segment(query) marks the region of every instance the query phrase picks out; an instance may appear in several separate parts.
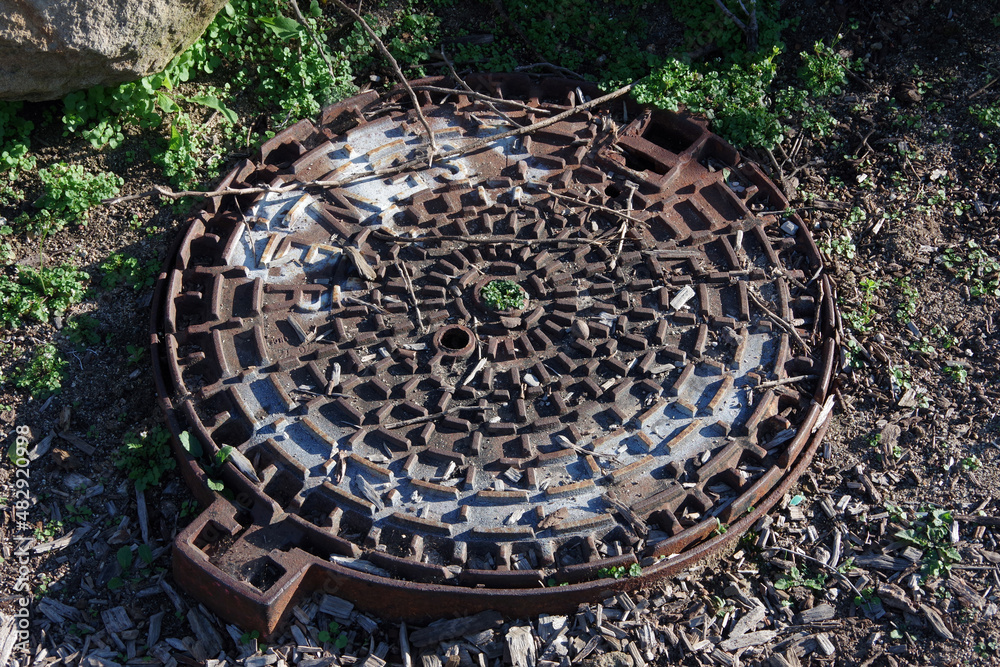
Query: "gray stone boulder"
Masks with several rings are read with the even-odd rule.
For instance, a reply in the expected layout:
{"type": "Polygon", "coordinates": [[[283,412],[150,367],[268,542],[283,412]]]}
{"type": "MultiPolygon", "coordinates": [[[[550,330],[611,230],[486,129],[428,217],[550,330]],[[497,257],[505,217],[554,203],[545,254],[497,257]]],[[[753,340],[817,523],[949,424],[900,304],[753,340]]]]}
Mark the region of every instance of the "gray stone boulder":
{"type": "Polygon", "coordinates": [[[40,101],[59,98],[70,92],[98,85],[116,85],[162,70],[175,55],[183,51],[198,38],[227,0],[0,0],[0,100],[40,101]]]}

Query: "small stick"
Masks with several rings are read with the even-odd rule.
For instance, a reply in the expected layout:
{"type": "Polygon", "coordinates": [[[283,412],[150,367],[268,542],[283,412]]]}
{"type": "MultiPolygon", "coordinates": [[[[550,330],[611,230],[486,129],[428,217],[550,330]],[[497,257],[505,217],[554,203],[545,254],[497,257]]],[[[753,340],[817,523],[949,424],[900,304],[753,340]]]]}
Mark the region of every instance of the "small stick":
{"type": "MultiPolygon", "coordinates": [[[[614,215],[625,220],[638,224],[647,224],[644,221],[629,215],[625,212],[619,211],[602,205],[589,202],[573,197],[557,193],[551,190],[550,185],[543,189],[543,192],[557,199],[565,200],[574,204],[587,207],[614,215]]],[[[541,189],[541,184],[533,183],[528,186],[541,189]]]]}
{"type": "MultiPolygon", "coordinates": [[[[466,94],[476,98],[478,94],[459,76],[453,65],[446,55],[442,45],[441,54],[453,78],[467,91],[466,94]]],[[[518,123],[495,107],[491,99],[483,99],[484,103],[493,111],[502,117],[512,125],[521,128],[522,124],[518,123]]]]}
{"type": "Polygon", "coordinates": [[[805,380],[813,380],[819,377],[815,375],[801,375],[799,376],[789,377],[777,380],[763,382],[753,387],[756,389],[761,389],[795,383],[805,380]]]}
{"type": "MultiPolygon", "coordinates": [[[[616,252],[610,264],[610,269],[613,271],[616,267],[622,251],[623,246],[628,229],[628,219],[623,219],[620,232],[620,235],[616,252]]],[[[636,188],[634,187],[630,187],[626,210],[630,214],[632,210],[632,203],[636,188]]]]}
{"type": "Polygon", "coordinates": [[[793,336],[795,340],[802,348],[806,354],[811,354],[811,349],[800,336],[793,325],[783,318],[770,310],[759,296],[752,290],[748,288],[747,293],[757,306],[761,308],[768,316],[774,320],[793,336]]]}
{"type": "MultiPolygon", "coordinates": [[[[171,199],[177,199],[183,197],[203,197],[212,198],[230,195],[241,195],[267,193],[282,193],[309,187],[336,188],[364,179],[377,178],[395,175],[411,169],[421,164],[423,160],[415,159],[385,169],[357,174],[343,179],[327,181],[322,180],[295,182],[275,188],[271,187],[228,188],[212,191],[182,191],[176,192],[165,186],[155,186],[145,192],[102,200],[102,204],[111,205],[156,195],[171,199]]],[[[521,136],[552,125],[581,112],[608,102],[630,92],[637,83],[633,82],[601,97],[530,125],[517,128],[489,136],[468,145],[439,153],[436,157],[440,160],[472,153],[493,143],[510,137],[521,136]]]]}
{"type": "Polygon", "coordinates": [[[397,261],[396,265],[413,302],[418,325],[422,333],[426,332],[426,328],[424,326],[418,301],[413,286],[411,277],[408,270],[403,263],[397,261]]]}
{"type": "Polygon", "coordinates": [[[984,92],[988,89],[1000,79],[1000,77],[994,77],[982,87],[970,95],[967,99],[972,99],[984,92]]]}
{"type": "Polygon", "coordinates": [[[336,80],[337,78],[332,60],[330,59],[317,36],[310,26],[309,26],[301,12],[296,0],[289,0],[298,21],[305,29],[316,46],[318,51],[328,67],[331,79],[336,80]]]}
{"type": "Polygon", "coordinates": [[[413,86],[414,90],[457,95],[464,95],[485,102],[494,111],[509,121],[514,126],[522,127],[493,106],[493,104],[501,104],[528,111],[539,112],[545,115],[551,114],[551,110],[535,107],[515,101],[498,98],[471,90],[462,90],[438,86],[428,85],[418,85],[413,86]]]}
{"type": "Polygon", "coordinates": [[[385,428],[390,430],[404,427],[435,420],[447,414],[464,410],[477,411],[482,411],[492,409],[492,406],[456,406],[440,412],[420,417],[393,423],[385,426],[385,428]]]}
{"type": "Polygon", "coordinates": [[[530,239],[520,239],[508,237],[492,237],[486,238],[456,235],[405,237],[397,236],[381,230],[375,230],[373,235],[381,240],[399,243],[416,243],[440,241],[458,241],[468,243],[472,245],[502,245],[506,244],[523,245],[540,245],[566,243],[584,245],[603,246],[601,242],[589,239],[572,238],[530,239]]]}
{"type": "Polygon", "coordinates": [[[557,72],[572,76],[572,77],[583,81],[587,80],[583,76],[569,69],[547,62],[540,62],[517,67],[513,71],[518,72],[541,67],[545,67],[557,72]]]}
{"type": "Polygon", "coordinates": [[[359,22],[374,42],[382,54],[388,61],[401,84],[407,91],[410,97],[417,115],[426,132],[429,146],[428,153],[428,168],[432,165],[437,150],[437,146],[432,129],[423,113],[419,100],[400,68],[397,62],[385,45],[374,31],[360,15],[342,0],[333,0],[340,8],[352,16],[355,20],[359,22]]]}

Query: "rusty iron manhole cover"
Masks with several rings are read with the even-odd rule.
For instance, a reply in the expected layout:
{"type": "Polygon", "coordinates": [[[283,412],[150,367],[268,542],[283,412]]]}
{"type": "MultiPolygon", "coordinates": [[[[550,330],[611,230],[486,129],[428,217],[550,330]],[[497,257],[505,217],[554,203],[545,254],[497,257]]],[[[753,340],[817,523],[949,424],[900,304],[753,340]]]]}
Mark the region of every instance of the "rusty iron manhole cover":
{"type": "MultiPolygon", "coordinates": [[[[301,122],[266,142],[258,159],[233,170],[222,187],[288,186],[281,192],[221,196],[191,220],[161,279],[154,305],[153,338],[159,392],[186,465],[184,474],[207,508],[176,540],[175,575],[185,588],[228,620],[270,632],[298,597],[322,588],[388,617],[417,619],[494,609],[510,615],[569,610],[614,590],[637,588],[726,546],[775,503],[806,466],[824,432],[838,334],[833,294],[811,235],[762,171],[697,122],[666,112],[646,112],[620,102],[578,113],[529,136],[506,138],[468,154],[382,178],[363,175],[420,157],[424,134],[404,94],[370,92],[328,108],[319,123],[301,122]],[[361,176],[340,187],[296,185],[308,181],[340,181],[361,176]],[[227,487],[221,495],[207,490],[209,480],[227,487]]],[[[475,89],[525,104],[506,113],[522,125],[571,108],[596,91],[575,82],[502,75],[472,77],[475,89]]],[[[511,127],[479,100],[420,92],[440,150],[460,148],[511,127]]]]}

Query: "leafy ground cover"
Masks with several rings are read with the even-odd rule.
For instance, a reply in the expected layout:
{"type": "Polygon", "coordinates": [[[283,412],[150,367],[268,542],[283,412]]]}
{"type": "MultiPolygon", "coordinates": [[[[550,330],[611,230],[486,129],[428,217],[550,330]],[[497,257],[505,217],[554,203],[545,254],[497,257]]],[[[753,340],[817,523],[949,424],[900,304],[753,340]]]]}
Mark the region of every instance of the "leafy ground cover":
{"type": "MultiPolygon", "coordinates": [[[[1000,345],[1000,232],[998,228],[1000,105],[997,63],[1000,16],[988,2],[952,4],[921,0],[880,8],[863,3],[758,2],[758,50],[747,52],[745,33],[710,0],[645,1],[398,0],[364,4],[363,11],[409,77],[442,72],[442,49],[459,70],[571,72],[609,87],[640,80],[634,95],[645,104],[695,111],[770,172],[811,228],[834,276],[845,327],[840,408],[827,438],[828,445],[782,513],[800,506],[823,541],[836,532],[866,543],[911,547],[920,553],[913,570],[898,577],[917,598],[936,605],[957,640],[947,641],[916,614],[871,614],[877,576],[855,602],[829,593],[839,576],[805,561],[779,572],[745,548],[746,565],[705,574],[700,586],[708,609],[728,609],[725,591],[735,578],[757,592],[771,584],[799,611],[824,599],[853,621],[833,631],[844,664],[983,663],[996,659],[996,521],[957,520],[956,516],[997,518],[1000,345]],[[829,517],[819,501],[860,496],[859,512],[829,517]],[[960,576],[983,600],[961,597],[945,584],[960,576]]],[[[331,4],[300,2],[301,16],[278,0],[232,0],[200,39],[161,73],[114,88],[95,88],[42,104],[0,103],[0,428],[5,452],[17,426],[29,426],[33,443],[61,432],[32,466],[31,534],[44,543],[86,522],[102,537],[33,559],[32,595],[84,606],[96,597],[150,614],[154,602],[136,595],[154,578],[170,580],[163,548],[197,508],[170,467],[147,464],[165,446],[143,353],[152,278],[185,211],[194,202],[137,200],[118,207],[101,206],[100,199],[164,184],[183,189],[207,187],[266,138],[329,103],[367,88],[392,85],[392,75],[361,29],[331,4]],[[156,549],[138,552],[137,490],[144,494],[156,549]]],[[[19,529],[6,512],[0,582],[16,579],[10,546],[19,529]]],[[[803,539],[793,518],[772,530],[789,548],[803,539]]],[[[88,635],[101,625],[93,618],[58,631],[88,635]]],[[[184,618],[166,617],[166,630],[185,637],[184,618]]],[[[332,627],[321,631],[338,644],[348,637],[332,627]]],[[[13,468],[5,461],[0,482],[9,487],[13,468]]],[[[0,506],[13,507],[13,494],[4,493],[0,506]]]]}

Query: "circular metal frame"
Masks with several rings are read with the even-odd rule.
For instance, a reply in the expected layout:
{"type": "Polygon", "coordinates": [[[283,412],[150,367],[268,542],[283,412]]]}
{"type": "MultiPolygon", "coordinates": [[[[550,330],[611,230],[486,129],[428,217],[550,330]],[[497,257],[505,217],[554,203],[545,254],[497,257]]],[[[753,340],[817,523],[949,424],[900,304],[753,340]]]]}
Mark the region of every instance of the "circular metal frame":
{"type": "MultiPolygon", "coordinates": [[[[226,619],[269,634],[298,597],[321,588],[387,617],[414,620],[493,609],[509,615],[570,610],[611,591],[636,589],[727,546],[774,504],[803,471],[825,431],[839,330],[833,288],[808,230],[761,171],[699,123],[675,113],[644,111],[626,104],[627,124],[611,108],[578,112],[559,124],[426,167],[420,161],[421,128],[399,89],[381,97],[372,91],[324,110],[320,123],[300,122],[263,145],[258,159],[239,165],[219,186],[243,191],[211,200],[179,236],[155,291],[151,332],[156,384],[186,480],[207,508],[175,541],[174,574],[186,589],[226,619]],[[500,312],[480,308],[481,285],[498,278],[515,279],[530,299],[522,309],[500,312]],[[209,492],[208,478],[224,480],[224,495],[209,492]],[[610,578],[639,566],[641,577],[610,578]]],[[[526,103],[512,116],[526,124],[572,107],[593,89],[581,82],[485,74],[468,80],[478,91],[526,103]]],[[[420,93],[439,142],[459,147],[507,129],[487,107],[469,96],[420,93]]]]}

